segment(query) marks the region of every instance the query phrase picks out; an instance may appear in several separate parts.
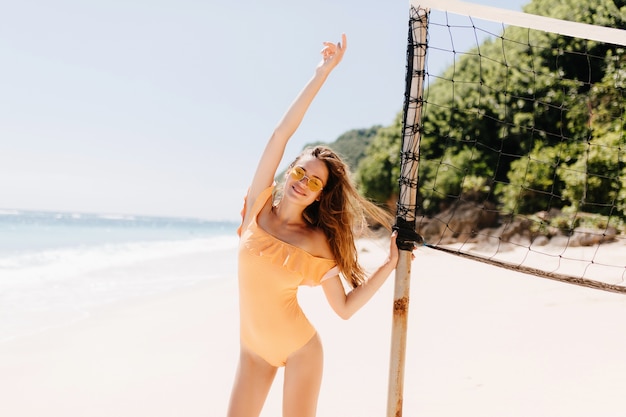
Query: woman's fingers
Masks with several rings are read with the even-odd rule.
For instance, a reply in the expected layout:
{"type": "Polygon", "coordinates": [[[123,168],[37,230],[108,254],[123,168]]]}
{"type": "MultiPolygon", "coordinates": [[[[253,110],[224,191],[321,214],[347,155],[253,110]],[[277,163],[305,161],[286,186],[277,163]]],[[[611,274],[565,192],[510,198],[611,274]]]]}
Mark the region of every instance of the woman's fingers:
{"type": "Polygon", "coordinates": [[[345,51],[347,48],[347,37],[345,33],[342,33],[342,40],[338,45],[339,48],[343,51],[345,51]]]}
{"type": "Polygon", "coordinates": [[[342,40],[336,44],[332,42],[323,42],[323,48],[321,52],[325,61],[331,58],[338,57],[340,60],[345,51],[347,44],[347,38],[345,32],[342,36],[342,40]]]}

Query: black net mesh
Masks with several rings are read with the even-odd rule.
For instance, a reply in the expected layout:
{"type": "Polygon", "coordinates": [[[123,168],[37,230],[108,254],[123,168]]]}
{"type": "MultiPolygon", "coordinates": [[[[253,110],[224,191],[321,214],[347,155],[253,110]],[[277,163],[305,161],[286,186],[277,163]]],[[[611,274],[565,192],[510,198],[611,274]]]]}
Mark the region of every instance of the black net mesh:
{"type": "Polygon", "coordinates": [[[426,245],[455,254],[545,277],[626,294],[626,47],[513,26],[483,27],[472,18],[452,19],[447,13],[411,8],[407,57],[407,82],[404,107],[402,161],[397,224],[403,241],[417,241],[422,237],[426,245]],[[447,68],[428,70],[433,56],[450,64],[447,68]],[[474,47],[457,51],[455,43],[468,38],[475,40],[474,47]]]}

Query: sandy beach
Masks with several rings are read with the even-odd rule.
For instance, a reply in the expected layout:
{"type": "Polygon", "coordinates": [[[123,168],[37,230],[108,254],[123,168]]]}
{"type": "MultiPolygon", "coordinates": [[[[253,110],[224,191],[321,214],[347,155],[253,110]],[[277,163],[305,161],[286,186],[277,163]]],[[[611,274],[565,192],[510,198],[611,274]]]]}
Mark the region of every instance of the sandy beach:
{"type": "MultiPolygon", "coordinates": [[[[404,400],[404,416],[455,417],[462,415],[492,417],[611,417],[626,416],[623,388],[626,384],[626,296],[552,281],[503,269],[422,247],[417,250],[412,273],[404,400]]],[[[148,297],[141,297],[101,307],[84,320],[0,343],[0,417],[177,416],[224,416],[238,357],[237,291],[234,259],[231,276],[148,297]]],[[[348,322],[335,317],[319,288],[303,288],[300,292],[301,305],[320,333],[325,347],[325,369],[318,411],[319,417],[378,417],[386,415],[391,318],[394,280],[393,275],[372,301],[348,322]]],[[[370,240],[361,242],[362,263],[371,267],[385,257],[386,243],[370,240]]],[[[282,376],[280,371],[261,416],[280,417],[282,376]]],[[[212,273],[212,265],[198,256],[194,264],[194,273],[212,273]]]]}

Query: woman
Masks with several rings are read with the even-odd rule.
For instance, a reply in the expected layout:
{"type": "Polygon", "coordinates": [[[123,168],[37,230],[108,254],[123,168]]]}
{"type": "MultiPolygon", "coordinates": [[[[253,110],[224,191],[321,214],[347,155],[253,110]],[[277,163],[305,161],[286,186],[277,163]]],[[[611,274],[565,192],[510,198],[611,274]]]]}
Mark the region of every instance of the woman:
{"type": "Polygon", "coordinates": [[[292,104],[276,128],[266,146],[247,194],[240,231],[239,276],[241,341],[240,358],[229,406],[228,417],[259,416],[278,367],[284,366],[283,417],[304,417],[315,416],[323,366],[322,346],[318,335],[298,305],[296,295],[298,285],[321,285],[331,307],[341,318],[348,319],[370,299],[396,267],[398,256],[394,233],[391,238],[389,258],[367,279],[357,260],[357,253],[354,242],[354,231],[363,227],[366,214],[381,222],[389,221],[389,216],[360,196],[352,184],[347,167],[331,149],[320,147],[306,150],[290,165],[283,188],[277,196],[272,184],[287,143],[301,122],[310,104],[330,73],[342,60],[347,44],[345,33],[340,43],[323,43],[322,59],[313,76],[292,104]],[[347,295],[340,279],[340,272],[353,288],[347,295]]]}

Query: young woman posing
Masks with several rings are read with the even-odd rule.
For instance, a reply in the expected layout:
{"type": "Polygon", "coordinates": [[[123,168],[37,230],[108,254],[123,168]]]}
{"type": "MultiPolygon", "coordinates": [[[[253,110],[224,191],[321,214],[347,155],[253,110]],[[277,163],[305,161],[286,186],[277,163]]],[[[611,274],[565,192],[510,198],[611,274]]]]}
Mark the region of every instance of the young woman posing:
{"type": "Polygon", "coordinates": [[[351,181],[348,168],[333,151],[322,146],[306,150],[292,162],[280,192],[272,185],[288,141],[301,122],[309,106],[331,72],[342,61],[347,45],[345,33],[339,43],[324,42],[321,61],[310,79],[276,127],[265,148],[247,194],[240,231],[239,263],[240,333],[240,358],[230,401],[228,417],[257,417],[260,413],[278,368],[284,366],[283,417],[315,417],[323,366],[322,344],[316,331],[305,317],[297,302],[297,286],[302,285],[321,285],[332,309],[342,318],[348,319],[371,298],[396,267],[398,256],[394,233],[390,240],[389,258],[367,279],[358,263],[354,232],[365,225],[366,214],[388,226],[391,217],[359,195],[351,181]],[[353,288],[347,295],[340,279],[340,272],[353,288]]]}

